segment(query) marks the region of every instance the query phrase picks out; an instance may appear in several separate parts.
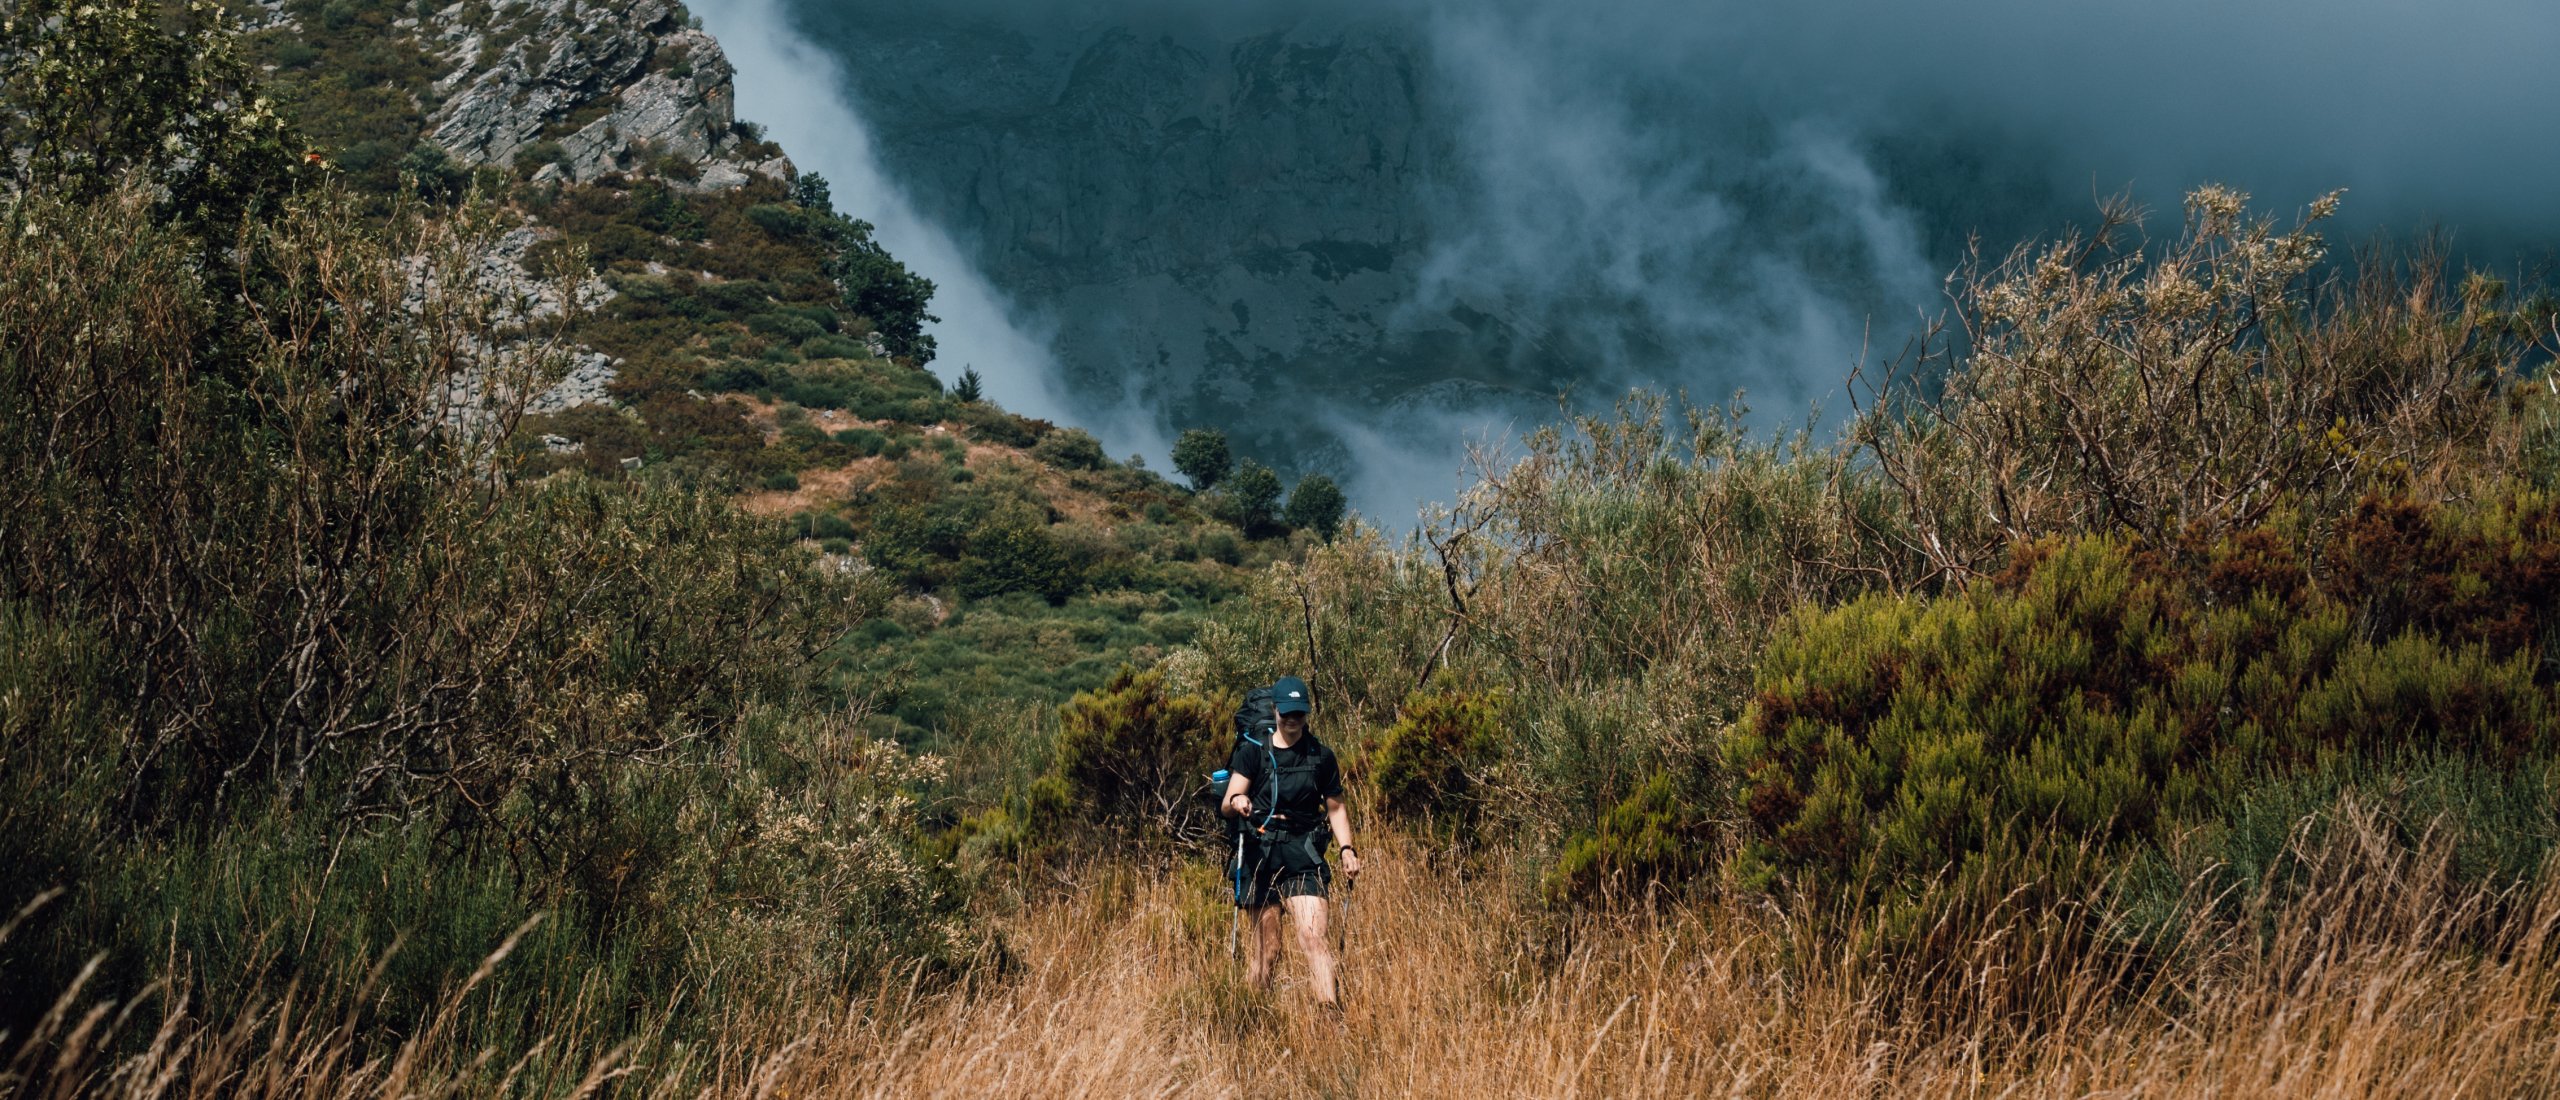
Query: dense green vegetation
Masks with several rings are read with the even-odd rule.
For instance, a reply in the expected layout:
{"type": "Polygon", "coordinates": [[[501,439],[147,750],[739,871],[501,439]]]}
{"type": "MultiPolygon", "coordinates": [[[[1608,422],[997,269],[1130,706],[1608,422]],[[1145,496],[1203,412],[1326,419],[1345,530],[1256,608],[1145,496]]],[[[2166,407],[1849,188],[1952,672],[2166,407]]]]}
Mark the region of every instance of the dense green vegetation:
{"type": "Polygon", "coordinates": [[[2174,240],[2119,250],[2132,215],[1963,273],[1962,329],[1873,380],[1842,439],[1754,436],[1739,413],[1647,395],[1547,432],[1402,544],[1346,520],[1340,486],[1316,474],[1293,487],[1204,428],[1176,445],[1177,485],[1076,429],[1017,416],[925,372],[930,284],[899,267],[811,176],[697,193],[677,163],[642,163],[585,185],[532,179],[556,149],[467,172],[417,142],[426,67],[389,6],[288,5],[313,32],[257,37],[282,101],[322,117],[302,132],[277,119],[233,41],[196,13],[132,3],[20,5],[5,28],[6,140],[25,150],[0,230],[0,866],[7,906],[47,899],[0,941],[0,1027],[22,1029],[67,987],[223,1015],[295,982],[372,1039],[454,1026],[453,1048],[526,1057],[522,1088],[565,1091],[595,1052],[538,1042],[566,1031],[685,1067],[685,1044],[759,1009],[1005,970],[992,917],[1097,859],[1159,867],[1209,827],[1202,775],[1223,755],[1237,692],[1286,671],[1309,677],[1365,818],[1474,874],[1494,869],[1557,928],[1616,907],[1743,899],[1789,923],[1813,957],[1837,946],[1961,970],[1962,937],[2082,911],[2072,942],[2156,967],[2210,920],[2242,931],[2309,881],[2303,835],[2450,844],[2441,889],[2508,890],[2542,871],[2560,839],[2560,399],[2536,370],[2560,345],[2551,303],[2408,256],[2331,267],[2310,213],[2287,229],[2206,188],[2174,240]],[[529,224],[570,308],[546,312],[476,277],[494,240],[529,224]],[[582,346],[619,358],[613,403],[530,417],[524,407],[582,346]],[[513,953],[458,1023],[435,1011],[501,942],[513,953]]]}
{"type": "Polygon", "coordinates": [[[1841,444],[1751,439],[1728,413],[1645,398],[1542,436],[1406,547],[1356,539],[1269,574],[1198,646],[1212,684],[1310,666],[1383,811],[1471,827],[1440,842],[1529,867],[1567,910],[1605,898],[1755,897],[1852,942],[1948,963],[1954,931],[2088,905],[2117,906],[2116,946],[2153,942],[2200,887],[2236,909],[2291,880],[2284,831],[2360,806],[2391,819],[2404,840],[2459,838],[2450,889],[2524,884],[2560,841],[2551,728],[2560,685],[2559,526],[2550,474],[2556,402],[2531,368],[2560,347],[2551,304],[2478,276],[2453,280],[2422,254],[2330,267],[2314,227],[2333,200],[2284,229],[2211,187],[2195,194],[2179,238],[2119,251],[2133,213],[2112,209],[2099,229],[1966,271],[1958,350],[1930,341],[1887,373],[1841,444]]]}
{"type": "MultiPolygon", "coordinates": [[[[0,876],[10,909],[43,899],[0,940],[0,1025],[19,1035],[60,995],[184,1000],[219,1018],[292,981],[375,1037],[412,1035],[502,942],[510,960],[451,1034],[463,1046],[523,1051],[557,1028],[674,1053],[726,1017],[897,976],[948,977],[999,954],[938,834],[1032,778],[1067,697],[1181,644],[1259,568],[1312,542],[1272,522],[1241,533],[1188,491],[1104,454],[1095,438],[945,392],[923,368],[926,283],[904,272],[808,178],[703,193],[669,186],[670,163],[579,186],[453,168],[417,140],[418,118],[332,115],[307,133],[281,122],[210,12],[112,4],[20,7],[6,26],[7,134],[27,149],[0,251],[0,797],[0,876]],[[567,302],[586,278],[614,289],[602,308],[550,310],[479,277],[494,243],[525,224],[548,236],[533,258],[567,302]],[[524,407],[585,346],[620,357],[616,404],[530,417],[524,407]],[[385,145],[321,147],[334,132],[385,145]]],[[[383,6],[294,8],[323,32],[247,42],[277,60],[278,100],[336,112],[336,97],[416,92],[418,65],[348,70],[348,52],[412,50],[383,6]]],[[[592,1051],[536,1053],[518,1084],[556,1090],[575,1080],[592,1051]]]]}

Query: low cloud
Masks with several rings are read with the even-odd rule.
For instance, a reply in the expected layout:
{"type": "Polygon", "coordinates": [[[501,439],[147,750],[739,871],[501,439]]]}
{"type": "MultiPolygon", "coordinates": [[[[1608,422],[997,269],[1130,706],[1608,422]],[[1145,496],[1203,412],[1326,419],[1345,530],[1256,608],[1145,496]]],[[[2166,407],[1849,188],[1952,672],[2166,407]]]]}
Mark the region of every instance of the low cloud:
{"type": "Polygon", "coordinates": [[[689,5],[719,41],[735,67],[738,115],[763,125],[803,172],[815,171],[828,179],[835,205],[849,216],[872,222],[877,240],[910,268],[935,282],[930,309],[941,320],[927,329],[937,339],[936,373],[949,383],[965,368],[979,371],[986,395],[1017,413],[1070,420],[1070,402],[1055,389],[1056,370],[1048,331],[980,275],[946,230],[925,219],[879,164],[867,126],[845,100],[842,75],[834,59],[795,35],[772,0],[695,0],[689,5]]]}
{"type": "MultiPolygon", "coordinates": [[[[2315,6],[2292,0],[1946,0],[1928,5],[1852,0],[1773,5],[1732,0],[1250,0],[1210,5],[1174,0],[832,0],[838,28],[893,9],[902,34],[962,20],[1002,26],[1071,54],[1103,29],[1184,41],[1203,58],[1249,33],[1386,34],[1412,53],[1453,159],[1412,180],[1430,214],[1419,277],[1387,333],[1445,327],[1454,310],[1493,316],[1515,333],[1514,362],[1465,387],[1414,378],[1402,399],[1310,415],[1316,449],[1353,462],[1344,479],[1370,514],[1389,517],[1452,491],[1470,437],[1505,436],[1555,412],[1541,384],[1593,407],[1638,384],[1716,401],[1746,389],[1765,423],[1801,423],[1814,407],[1840,412],[1839,385],[1873,333],[1887,351],[1945,305],[1941,278],[1971,230],[1993,250],[2091,216],[2095,197],[2125,189],[2160,207],[2201,181],[2231,182],[2285,212],[2332,188],[2348,187],[2347,236],[2454,227],[2471,260],[2505,265],[2560,243],[2560,209],[2547,200],[2560,160],[2548,115],[2560,100],[2560,7],[2543,0],[2338,0],[2315,6]]],[[[792,30],[790,0],[715,0],[702,11],[740,65],[740,114],[766,122],[802,164],[828,174],[845,209],[877,222],[891,250],[938,283],[944,369],[974,364],[1008,406],[1093,427],[1113,450],[1161,458],[1170,431],[1154,364],[1131,363],[1112,392],[1059,393],[1046,331],[979,279],[949,234],[921,220],[879,169],[836,69],[792,30]]]]}

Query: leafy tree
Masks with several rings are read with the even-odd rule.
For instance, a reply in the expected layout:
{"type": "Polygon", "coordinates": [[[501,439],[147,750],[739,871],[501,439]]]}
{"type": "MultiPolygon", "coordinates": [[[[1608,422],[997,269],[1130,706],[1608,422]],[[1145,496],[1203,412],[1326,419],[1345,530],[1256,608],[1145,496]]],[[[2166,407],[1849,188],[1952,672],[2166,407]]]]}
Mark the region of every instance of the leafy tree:
{"type": "Polygon", "coordinates": [[[1227,483],[1225,515],[1249,536],[1276,526],[1276,510],[1283,489],[1275,472],[1257,462],[1247,461],[1227,483]]]}
{"type": "Polygon", "coordinates": [[[1311,474],[1302,478],[1292,491],[1284,512],[1285,523],[1293,527],[1312,530],[1328,541],[1335,537],[1345,513],[1346,498],[1334,480],[1324,474],[1311,474]]]}
{"type": "Polygon", "coordinates": [[[70,203],[92,202],[131,184],[150,194],[157,219],[175,222],[196,238],[226,242],[243,217],[270,207],[292,187],[295,136],[275,113],[213,5],[192,4],[170,10],[145,0],[24,0],[0,20],[0,147],[17,153],[0,161],[0,176],[18,196],[41,191],[70,203]]]}
{"type": "Polygon", "coordinates": [[[832,254],[824,271],[837,286],[847,309],[869,319],[893,355],[912,359],[918,366],[932,361],[936,346],[934,338],[923,332],[923,326],[941,320],[926,310],[935,284],[910,271],[872,238],[874,227],[866,221],[844,217],[833,209],[828,181],[816,173],[803,173],[793,181],[793,201],[817,216],[801,229],[827,246],[832,254]]]}
{"type": "Polygon", "coordinates": [[[1191,480],[1195,490],[1207,490],[1225,478],[1233,468],[1233,460],[1226,435],[1214,429],[1197,428],[1186,430],[1178,439],[1171,454],[1176,470],[1191,480]]]}
{"type": "Polygon", "coordinates": [[[820,215],[833,216],[835,211],[832,205],[830,184],[822,174],[811,172],[801,172],[796,175],[791,184],[791,198],[794,203],[820,215]]]}
{"type": "Polygon", "coordinates": [[[937,341],[923,332],[923,326],[940,320],[926,308],[935,286],[931,281],[911,272],[871,237],[873,227],[866,221],[839,218],[841,249],[827,267],[828,273],[842,290],[844,303],[855,312],[870,319],[893,355],[911,359],[919,365],[932,361],[937,341]]]}

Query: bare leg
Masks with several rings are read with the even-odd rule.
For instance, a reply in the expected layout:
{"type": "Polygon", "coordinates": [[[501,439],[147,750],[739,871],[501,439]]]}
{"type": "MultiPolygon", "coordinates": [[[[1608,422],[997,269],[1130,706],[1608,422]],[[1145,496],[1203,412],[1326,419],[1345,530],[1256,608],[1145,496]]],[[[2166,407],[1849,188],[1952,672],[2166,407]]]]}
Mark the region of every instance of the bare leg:
{"type": "Polygon", "coordinates": [[[1266,905],[1249,910],[1251,923],[1254,927],[1254,943],[1248,959],[1247,979],[1250,985],[1259,990],[1268,991],[1272,985],[1282,948],[1281,923],[1281,908],[1276,905],[1266,905]]]}
{"type": "Polygon", "coordinates": [[[1333,959],[1327,934],[1327,910],[1325,897],[1298,896],[1284,899],[1302,951],[1307,957],[1313,994],[1320,1004],[1331,1005],[1338,1003],[1333,959]]]}

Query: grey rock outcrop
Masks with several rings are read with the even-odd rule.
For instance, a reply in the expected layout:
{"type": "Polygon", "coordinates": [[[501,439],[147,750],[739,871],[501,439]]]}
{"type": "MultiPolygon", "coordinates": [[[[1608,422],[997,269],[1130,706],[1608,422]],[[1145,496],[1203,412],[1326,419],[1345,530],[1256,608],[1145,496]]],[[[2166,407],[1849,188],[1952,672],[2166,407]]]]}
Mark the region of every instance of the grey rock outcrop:
{"type": "MultiPolygon", "coordinates": [[[[600,278],[545,279],[528,270],[531,249],[559,234],[539,226],[521,226],[498,235],[479,254],[465,275],[468,292],[480,297],[494,324],[508,326],[557,318],[569,307],[590,311],[613,299],[615,291],[600,278]]],[[[526,400],[523,412],[552,414],[583,405],[611,403],[610,383],[617,377],[613,358],[582,346],[557,351],[565,362],[555,360],[551,366],[562,371],[559,380],[526,400]]],[[[500,377],[517,376],[534,365],[521,357],[532,352],[519,346],[491,349],[475,340],[469,348],[488,365],[467,367],[450,379],[444,401],[449,423],[474,424],[506,402],[509,393],[486,386],[487,366],[495,366],[500,377]]],[[[433,291],[425,257],[409,259],[410,285],[403,305],[412,312],[427,312],[433,291]]]]}
{"type": "Polygon", "coordinates": [[[669,158],[694,166],[692,187],[742,186],[754,172],[781,178],[791,173],[787,160],[772,158],[750,164],[734,155],[744,144],[734,120],[733,70],[715,39],[690,25],[681,7],[667,0],[644,0],[626,5],[587,0],[529,0],[500,8],[492,20],[471,24],[461,3],[434,13],[424,31],[444,46],[442,57],[454,67],[434,87],[446,99],[430,120],[429,138],[461,161],[511,166],[529,150],[547,155],[538,177],[586,181],[669,158]]]}

